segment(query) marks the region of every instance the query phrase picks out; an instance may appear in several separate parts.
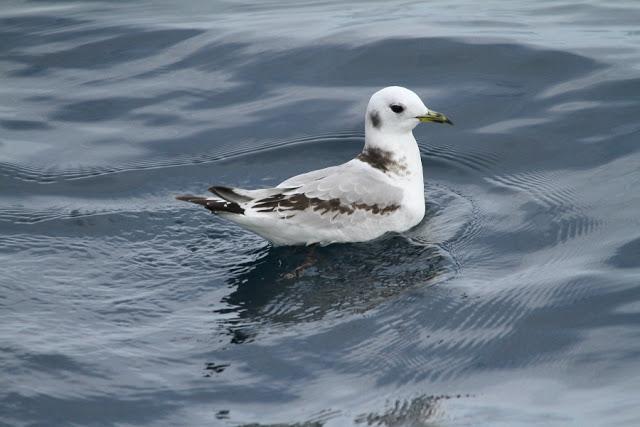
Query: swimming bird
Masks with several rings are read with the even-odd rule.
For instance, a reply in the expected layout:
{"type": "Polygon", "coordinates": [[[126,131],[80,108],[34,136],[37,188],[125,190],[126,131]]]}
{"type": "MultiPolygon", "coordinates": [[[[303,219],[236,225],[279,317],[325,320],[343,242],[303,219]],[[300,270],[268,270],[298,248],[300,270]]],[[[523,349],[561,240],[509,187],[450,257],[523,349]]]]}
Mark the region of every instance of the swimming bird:
{"type": "Polygon", "coordinates": [[[184,195],[175,198],[201,205],[213,213],[232,221],[268,240],[276,246],[361,242],[375,239],[388,232],[403,232],[415,226],[423,219],[425,212],[423,173],[419,149],[412,131],[420,122],[452,123],[446,116],[427,108],[417,94],[403,87],[391,86],[380,90],[370,97],[365,116],[365,142],[363,150],[357,157],[343,164],[313,171],[289,178],[273,188],[255,189],[215,186],[208,188],[214,196],[207,197],[184,195]]]}

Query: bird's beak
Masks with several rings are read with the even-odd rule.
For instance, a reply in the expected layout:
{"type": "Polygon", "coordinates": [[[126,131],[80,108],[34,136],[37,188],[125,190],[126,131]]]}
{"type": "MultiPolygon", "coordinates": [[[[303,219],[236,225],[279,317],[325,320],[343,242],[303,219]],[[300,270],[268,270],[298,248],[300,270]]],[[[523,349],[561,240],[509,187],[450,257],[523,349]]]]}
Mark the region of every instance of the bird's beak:
{"type": "Polygon", "coordinates": [[[442,123],[446,123],[450,125],[453,125],[452,121],[444,115],[440,113],[433,111],[429,110],[425,115],[415,117],[421,122],[429,122],[442,123]]]}

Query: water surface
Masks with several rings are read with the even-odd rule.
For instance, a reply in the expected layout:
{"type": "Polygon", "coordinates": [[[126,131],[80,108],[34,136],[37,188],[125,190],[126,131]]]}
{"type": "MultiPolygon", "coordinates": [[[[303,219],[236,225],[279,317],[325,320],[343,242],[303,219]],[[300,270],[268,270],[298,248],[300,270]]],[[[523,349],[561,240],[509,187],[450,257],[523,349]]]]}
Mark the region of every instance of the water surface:
{"type": "Polygon", "coordinates": [[[636,2],[485,2],[481,8],[473,1],[374,3],[317,1],[299,7],[283,2],[211,2],[189,1],[76,2],[8,1],[0,13],[0,209],[0,425],[385,425],[639,425],[640,394],[640,144],[640,8],[636,2]],[[349,160],[363,145],[362,115],[370,94],[392,83],[415,89],[430,106],[451,116],[456,127],[422,126],[416,130],[425,169],[426,218],[415,230],[368,244],[336,245],[318,249],[316,265],[294,280],[286,276],[308,256],[305,248],[277,248],[228,222],[172,198],[178,193],[200,193],[213,183],[252,187],[273,185],[294,174],[349,160]]]}

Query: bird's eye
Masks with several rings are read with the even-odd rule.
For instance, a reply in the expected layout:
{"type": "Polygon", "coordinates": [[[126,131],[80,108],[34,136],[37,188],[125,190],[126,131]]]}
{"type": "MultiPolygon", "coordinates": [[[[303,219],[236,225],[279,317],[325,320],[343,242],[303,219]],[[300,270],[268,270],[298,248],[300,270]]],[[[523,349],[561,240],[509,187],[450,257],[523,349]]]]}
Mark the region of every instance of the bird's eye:
{"type": "Polygon", "coordinates": [[[393,105],[390,105],[391,110],[395,113],[402,113],[404,110],[404,106],[396,104],[391,104],[393,105]]]}

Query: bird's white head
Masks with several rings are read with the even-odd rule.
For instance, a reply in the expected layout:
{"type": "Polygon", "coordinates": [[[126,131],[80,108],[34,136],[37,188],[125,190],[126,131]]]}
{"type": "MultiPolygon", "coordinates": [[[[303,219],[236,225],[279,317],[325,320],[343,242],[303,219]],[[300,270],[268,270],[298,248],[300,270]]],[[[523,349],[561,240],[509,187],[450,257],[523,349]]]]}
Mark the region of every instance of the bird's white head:
{"type": "Polygon", "coordinates": [[[390,134],[405,134],[410,132],[421,122],[453,123],[447,117],[426,107],[417,94],[407,88],[396,86],[391,86],[380,90],[372,95],[367,107],[365,121],[365,130],[368,135],[377,133],[390,134]]]}

